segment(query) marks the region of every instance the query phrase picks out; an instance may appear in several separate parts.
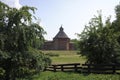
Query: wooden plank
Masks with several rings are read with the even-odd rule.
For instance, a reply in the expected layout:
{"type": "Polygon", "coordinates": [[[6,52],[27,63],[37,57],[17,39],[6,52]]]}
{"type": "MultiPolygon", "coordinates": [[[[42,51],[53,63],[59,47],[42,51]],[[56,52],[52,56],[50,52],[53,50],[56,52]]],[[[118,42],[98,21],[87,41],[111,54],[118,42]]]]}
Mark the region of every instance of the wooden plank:
{"type": "Polygon", "coordinates": [[[80,65],[80,63],[72,63],[68,64],[52,64],[53,67],[54,65],[57,66],[65,66],[76,65],[80,65]]]}
{"type": "Polygon", "coordinates": [[[118,72],[116,73],[120,72],[117,70],[120,70],[120,64],[82,64],[82,66],[80,66],[80,63],[71,63],[69,64],[53,64],[53,65],[48,67],[49,69],[55,71],[55,72],[58,71],[75,71],[75,72],[79,71],[89,73],[114,73],[118,72]]]}
{"type": "Polygon", "coordinates": [[[91,73],[113,73],[111,74],[116,73],[117,70],[120,70],[120,64],[82,64],[82,72],[91,73]]]}
{"type": "Polygon", "coordinates": [[[100,67],[107,66],[119,66],[120,68],[120,64],[82,64],[82,66],[100,66],[98,67],[102,66],[100,67]]]}
{"type": "Polygon", "coordinates": [[[49,67],[50,68],[53,68],[53,71],[56,72],[58,70],[64,71],[66,69],[71,69],[75,71],[77,71],[79,69],[76,67],[80,66],[80,63],[71,63],[69,64],[54,64],[49,67]],[[52,67],[52,66],[53,66],[54,67],[52,67]]]}

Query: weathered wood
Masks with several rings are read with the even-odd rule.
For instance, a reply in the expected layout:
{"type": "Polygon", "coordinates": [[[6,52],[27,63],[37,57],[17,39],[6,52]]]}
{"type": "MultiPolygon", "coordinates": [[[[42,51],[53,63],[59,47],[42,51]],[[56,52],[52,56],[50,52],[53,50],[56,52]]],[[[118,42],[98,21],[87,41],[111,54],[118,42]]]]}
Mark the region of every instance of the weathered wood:
{"type": "Polygon", "coordinates": [[[61,67],[61,71],[64,71],[64,68],[62,64],[61,67]]]}
{"type": "Polygon", "coordinates": [[[82,64],[80,67],[80,63],[72,63],[70,64],[54,64],[50,66],[49,66],[47,70],[54,71],[54,72],[59,71],[73,71],[77,72],[80,71],[78,72],[89,73],[98,73],[102,74],[100,73],[105,74],[109,74],[120,73],[119,71],[120,69],[120,64],[82,64]]]}
{"type": "Polygon", "coordinates": [[[108,74],[112,73],[112,74],[116,73],[117,70],[120,70],[119,66],[120,68],[120,64],[82,64],[82,72],[89,73],[110,73],[108,74]]]}
{"type": "Polygon", "coordinates": [[[81,63],[71,63],[69,64],[53,64],[48,68],[52,68],[54,72],[56,72],[58,70],[62,71],[71,70],[77,72],[79,68],[80,69],[81,69],[80,64],[81,63]],[[53,66],[54,67],[52,67],[52,66],[53,66]]]}
{"type": "Polygon", "coordinates": [[[54,72],[56,72],[56,65],[53,65],[54,72]]]}

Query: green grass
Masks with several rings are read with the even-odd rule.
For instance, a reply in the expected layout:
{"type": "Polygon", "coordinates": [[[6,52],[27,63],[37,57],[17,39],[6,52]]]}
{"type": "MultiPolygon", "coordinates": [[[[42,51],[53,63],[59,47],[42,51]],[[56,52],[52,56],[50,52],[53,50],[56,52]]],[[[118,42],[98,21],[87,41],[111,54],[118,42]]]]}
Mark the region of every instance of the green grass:
{"type": "MultiPolygon", "coordinates": [[[[56,72],[44,71],[46,72],[41,72],[40,74],[33,76],[31,80],[120,80],[120,75],[114,74],[84,74],[80,73],[68,72],[56,72]]],[[[84,63],[86,61],[85,57],[82,56],[77,54],[77,51],[42,51],[46,54],[49,55],[52,60],[52,64],[56,64],[59,63],[57,64],[64,63],[84,63]]],[[[29,78],[28,80],[30,80],[29,78]]]]}
{"type": "Polygon", "coordinates": [[[90,75],[77,73],[72,73],[68,72],[70,73],[66,72],[68,73],[62,72],[53,72],[45,71],[47,72],[42,72],[42,73],[33,77],[34,79],[32,80],[120,80],[120,75],[115,74],[117,75],[111,75],[113,74],[110,75],[106,74],[102,75],[104,74],[88,74],[90,75]]]}
{"type": "Polygon", "coordinates": [[[56,64],[69,63],[84,63],[85,62],[85,58],[81,56],[80,57],[80,53],[78,56],[77,51],[54,51],[50,50],[52,51],[43,51],[45,54],[50,55],[48,54],[54,55],[49,57],[51,58],[52,61],[52,64],[56,64]],[[57,55],[57,56],[53,56],[55,55],[57,55]]]}

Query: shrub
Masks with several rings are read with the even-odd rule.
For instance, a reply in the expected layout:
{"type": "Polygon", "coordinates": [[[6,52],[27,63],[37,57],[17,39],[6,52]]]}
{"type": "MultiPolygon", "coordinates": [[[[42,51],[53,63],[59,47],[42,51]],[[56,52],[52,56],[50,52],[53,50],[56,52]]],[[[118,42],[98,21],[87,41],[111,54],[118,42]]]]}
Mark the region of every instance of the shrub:
{"type": "Polygon", "coordinates": [[[0,69],[0,75],[3,80],[4,80],[8,79],[13,80],[17,78],[23,78],[21,77],[25,78],[24,77],[32,75],[38,73],[42,71],[48,66],[52,63],[51,62],[50,58],[46,56],[41,52],[37,50],[33,49],[22,53],[13,52],[9,53],[9,57],[7,58],[2,58],[4,59],[0,61],[0,65],[2,65],[0,69]],[[5,78],[8,77],[10,78],[5,78]]]}

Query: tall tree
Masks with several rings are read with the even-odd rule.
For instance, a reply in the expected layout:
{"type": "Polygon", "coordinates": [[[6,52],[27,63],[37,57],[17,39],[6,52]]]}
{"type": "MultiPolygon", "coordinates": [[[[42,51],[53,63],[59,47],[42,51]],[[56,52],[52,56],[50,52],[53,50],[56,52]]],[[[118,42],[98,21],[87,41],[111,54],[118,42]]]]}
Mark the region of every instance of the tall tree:
{"type": "Polygon", "coordinates": [[[43,38],[44,31],[42,27],[36,24],[31,24],[32,20],[32,13],[29,12],[32,11],[33,11],[33,14],[35,9],[36,8],[32,7],[25,6],[18,10],[14,8],[11,8],[4,4],[5,3],[0,2],[0,69],[2,69],[2,74],[0,71],[0,73],[3,76],[0,76],[0,79],[5,80],[15,80],[18,78],[24,77],[29,75],[32,74],[33,74],[42,70],[50,63],[50,59],[47,57],[42,53],[34,49],[33,50],[33,45],[36,41],[34,40],[39,39],[42,44],[44,37],[43,38]]]}
{"type": "Polygon", "coordinates": [[[115,32],[118,36],[119,35],[118,41],[120,44],[120,2],[115,8],[116,18],[113,22],[112,25],[113,30],[114,28],[114,34],[115,32]]]}
{"type": "Polygon", "coordinates": [[[118,50],[120,46],[119,45],[117,41],[118,35],[112,33],[115,31],[111,28],[111,25],[110,18],[107,18],[106,23],[105,21],[105,25],[102,20],[102,16],[101,13],[98,13],[98,16],[95,16],[95,17],[90,20],[92,21],[90,21],[88,26],[85,26],[85,27],[84,31],[80,34],[79,35],[80,39],[79,43],[80,53],[85,56],[87,57],[88,61],[88,63],[102,64],[103,63],[113,63],[117,61],[116,58],[116,54],[117,54],[119,50],[118,50]]]}

